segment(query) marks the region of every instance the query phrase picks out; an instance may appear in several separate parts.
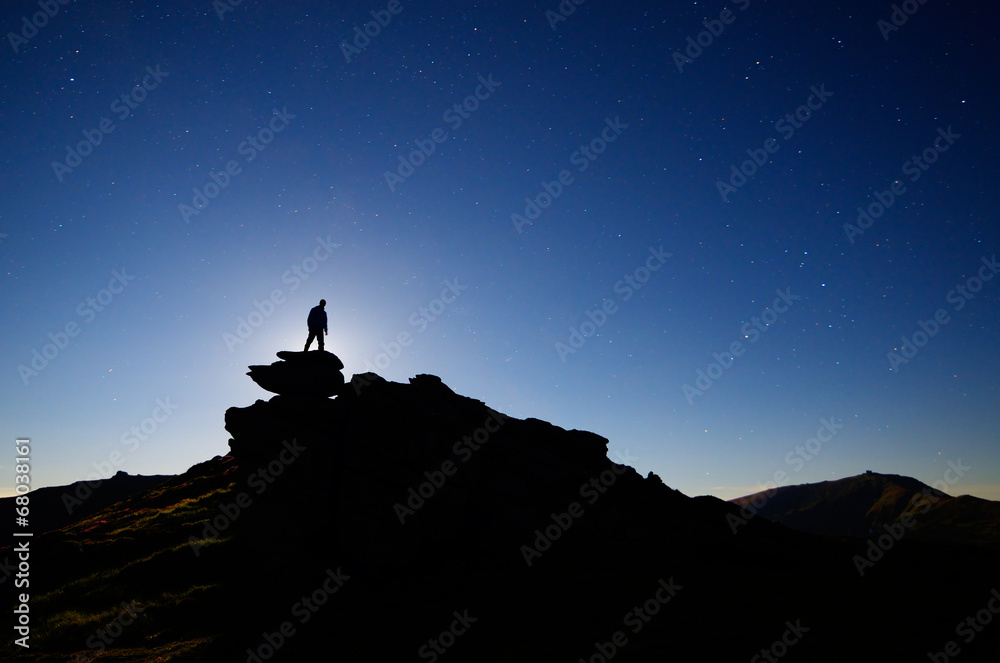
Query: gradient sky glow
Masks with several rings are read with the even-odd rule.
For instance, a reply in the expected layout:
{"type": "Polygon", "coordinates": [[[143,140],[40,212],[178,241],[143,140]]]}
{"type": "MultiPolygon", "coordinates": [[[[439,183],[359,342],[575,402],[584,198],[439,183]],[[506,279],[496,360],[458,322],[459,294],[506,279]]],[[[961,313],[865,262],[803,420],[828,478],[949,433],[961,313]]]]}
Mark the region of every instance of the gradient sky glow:
{"type": "Polygon", "coordinates": [[[733,498],[771,485],[816,482],[873,470],[941,482],[950,463],[968,468],[946,492],[1000,500],[999,283],[989,265],[1000,248],[996,179],[1000,142],[995,97],[999,14],[995,6],[930,0],[894,17],[893,3],[613,2],[542,2],[228,2],[72,2],[39,19],[39,3],[17,0],[0,9],[0,183],[0,257],[4,265],[0,429],[0,495],[13,494],[14,438],[31,438],[33,487],[64,484],[94,475],[175,473],[228,450],[224,410],[271,397],[246,377],[247,365],[272,363],[275,351],[302,349],[307,311],[325,297],[330,321],[328,348],[344,360],[346,376],[372,369],[394,382],[431,372],[455,390],[518,418],[534,417],[609,437],[610,454],[686,493],[733,498]],[[921,346],[907,362],[893,366],[890,355],[915,335],[921,346]],[[859,206],[885,212],[855,233],[859,206]],[[791,296],[772,313],[778,290],[791,296]]]}

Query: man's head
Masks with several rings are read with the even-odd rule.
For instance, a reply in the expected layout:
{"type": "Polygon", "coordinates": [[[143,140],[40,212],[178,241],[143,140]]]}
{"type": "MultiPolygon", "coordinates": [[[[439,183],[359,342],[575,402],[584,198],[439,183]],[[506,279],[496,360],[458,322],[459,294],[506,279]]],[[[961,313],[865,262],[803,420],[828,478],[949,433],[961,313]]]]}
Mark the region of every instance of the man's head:
{"type": "Polygon", "coordinates": [[[325,307],[326,303],[326,301],[325,299],[321,299],[319,303],[320,308],[321,307],[325,307]]]}

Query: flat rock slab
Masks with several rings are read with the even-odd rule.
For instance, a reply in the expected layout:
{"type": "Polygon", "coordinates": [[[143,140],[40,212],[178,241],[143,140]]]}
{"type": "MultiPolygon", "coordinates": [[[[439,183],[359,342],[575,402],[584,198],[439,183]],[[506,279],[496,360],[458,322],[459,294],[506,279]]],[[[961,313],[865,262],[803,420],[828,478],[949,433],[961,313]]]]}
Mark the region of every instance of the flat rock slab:
{"type": "Polygon", "coordinates": [[[333,370],[341,371],[345,366],[340,359],[334,354],[324,350],[320,351],[316,351],[280,351],[275,354],[280,359],[292,362],[307,362],[315,364],[320,364],[328,366],[333,370]]]}
{"type": "Polygon", "coordinates": [[[345,382],[341,370],[344,366],[341,360],[332,353],[324,351],[311,351],[305,352],[281,351],[276,354],[280,360],[269,365],[250,366],[248,374],[254,382],[267,391],[283,395],[293,395],[327,397],[336,395],[345,382]]]}

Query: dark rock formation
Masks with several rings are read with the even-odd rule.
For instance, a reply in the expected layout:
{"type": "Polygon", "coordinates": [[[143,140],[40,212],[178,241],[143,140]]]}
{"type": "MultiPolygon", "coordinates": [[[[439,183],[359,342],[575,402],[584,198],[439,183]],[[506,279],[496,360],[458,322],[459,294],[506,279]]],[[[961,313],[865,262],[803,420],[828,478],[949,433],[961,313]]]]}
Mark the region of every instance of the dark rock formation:
{"type": "MultiPolygon", "coordinates": [[[[94,660],[87,648],[127,600],[143,609],[100,659],[234,662],[417,660],[462,661],[736,661],[781,659],[781,663],[919,660],[955,637],[955,623],[987,605],[1000,579],[995,549],[922,544],[908,536],[879,551],[877,566],[859,575],[854,558],[871,554],[873,540],[824,537],[790,530],[712,497],[691,498],[608,458],[608,440],[594,433],[564,429],[537,419],[516,419],[456,393],[434,375],[418,375],[403,385],[369,373],[356,375],[332,398],[283,391],[280,395],[226,412],[232,454],[207,461],[149,491],[69,527],[31,540],[32,586],[32,646],[18,661],[94,660]],[[788,631],[805,632],[789,646],[788,631]]],[[[1000,629],[993,625],[962,646],[962,663],[999,660],[1000,629]]],[[[290,376],[313,358],[281,356],[290,376]]],[[[18,562],[13,549],[0,550],[0,569],[18,562]]]]}
{"type": "Polygon", "coordinates": [[[341,371],[344,367],[343,362],[335,355],[325,350],[305,352],[281,351],[276,354],[280,360],[269,365],[250,366],[248,374],[257,384],[266,390],[282,395],[311,396],[326,398],[336,395],[344,383],[344,377],[341,371]]]}

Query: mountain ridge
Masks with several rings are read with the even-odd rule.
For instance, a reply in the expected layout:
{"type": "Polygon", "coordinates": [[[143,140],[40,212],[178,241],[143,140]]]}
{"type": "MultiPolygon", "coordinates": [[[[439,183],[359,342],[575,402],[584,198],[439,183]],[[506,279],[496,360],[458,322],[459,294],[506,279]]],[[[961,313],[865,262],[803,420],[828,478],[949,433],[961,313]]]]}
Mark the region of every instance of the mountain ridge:
{"type": "MultiPolygon", "coordinates": [[[[204,461],[177,476],[32,541],[33,645],[13,660],[217,661],[302,660],[322,656],[361,661],[375,657],[490,661],[568,659],[629,661],[684,656],[711,661],[745,660],[782,644],[789,661],[885,660],[886,655],[922,656],[949,636],[954,611],[978,606],[982,591],[1000,583],[994,556],[977,547],[934,547],[905,537],[862,577],[852,559],[865,553],[866,541],[802,533],[756,517],[734,532],[729,521],[741,507],[713,497],[690,497],[607,457],[607,439],[590,432],[564,429],[538,419],[509,417],[425,374],[397,384],[371,373],[352,376],[333,399],[322,396],[330,382],[226,410],[231,453],[204,461]],[[906,641],[872,642],[843,638],[877,622],[889,632],[908,634],[906,641]],[[885,595],[904,603],[922,600],[929,608],[916,614],[882,611],[885,595]],[[929,563],[936,568],[932,583],[923,571],[929,563]]],[[[963,660],[986,660],[998,651],[996,639],[981,637],[963,660]]]]}
{"type": "MultiPolygon", "coordinates": [[[[966,543],[1000,548],[1000,503],[967,495],[953,496],[936,487],[927,485],[912,477],[868,471],[862,474],[821,482],[778,487],[729,500],[753,515],[758,515],[793,529],[830,536],[866,536],[905,520],[911,523],[908,527],[916,539],[937,542],[945,541],[966,543]]],[[[955,484],[968,469],[959,463],[952,474],[954,481],[937,481],[944,487],[955,484]]]]}

